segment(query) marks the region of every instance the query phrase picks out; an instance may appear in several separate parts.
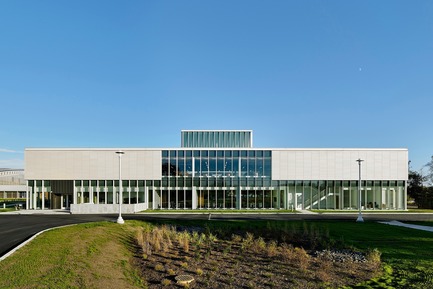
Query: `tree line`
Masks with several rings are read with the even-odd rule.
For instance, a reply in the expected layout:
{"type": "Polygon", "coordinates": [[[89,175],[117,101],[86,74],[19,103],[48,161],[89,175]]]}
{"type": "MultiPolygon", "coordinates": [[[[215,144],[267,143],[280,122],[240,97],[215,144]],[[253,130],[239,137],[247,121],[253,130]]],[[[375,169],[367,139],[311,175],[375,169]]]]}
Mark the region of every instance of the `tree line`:
{"type": "Polygon", "coordinates": [[[419,208],[426,209],[433,209],[433,157],[432,155],[430,162],[427,163],[420,172],[412,170],[409,165],[408,185],[407,189],[408,197],[412,199],[419,208]],[[422,170],[426,167],[426,173],[422,170]]]}

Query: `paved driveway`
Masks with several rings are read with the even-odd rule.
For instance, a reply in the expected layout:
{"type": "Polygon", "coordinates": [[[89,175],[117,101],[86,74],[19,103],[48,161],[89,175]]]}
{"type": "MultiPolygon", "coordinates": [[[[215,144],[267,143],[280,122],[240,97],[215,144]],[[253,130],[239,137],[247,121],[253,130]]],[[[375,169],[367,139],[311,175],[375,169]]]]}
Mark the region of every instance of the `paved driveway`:
{"type": "Polygon", "coordinates": [[[0,257],[16,246],[38,232],[49,228],[71,224],[87,222],[91,222],[103,220],[108,220],[107,216],[77,215],[60,214],[56,215],[12,215],[0,214],[0,257]]]}

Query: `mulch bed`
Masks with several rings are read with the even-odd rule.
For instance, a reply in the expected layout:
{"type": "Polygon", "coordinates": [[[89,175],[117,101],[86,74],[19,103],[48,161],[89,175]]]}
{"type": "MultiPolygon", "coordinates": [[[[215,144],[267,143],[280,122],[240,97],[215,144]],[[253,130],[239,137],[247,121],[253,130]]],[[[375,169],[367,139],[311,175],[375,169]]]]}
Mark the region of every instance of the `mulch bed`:
{"type": "MultiPolygon", "coordinates": [[[[142,277],[146,281],[149,288],[180,288],[184,287],[193,288],[334,288],[345,285],[353,285],[375,277],[380,271],[380,264],[374,264],[367,260],[361,262],[347,258],[343,261],[337,261],[329,257],[333,254],[317,254],[310,252],[300,257],[287,258],[279,254],[270,257],[267,249],[257,250],[245,249],[241,240],[216,240],[199,246],[192,244],[186,251],[180,243],[173,241],[171,247],[142,257],[143,252],[138,252],[135,263],[140,269],[142,277]],[[175,276],[185,274],[193,276],[195,280],[187,286],[176,284],[175,276]]],[[[295,249],[302,253],[306,251],[295,249]]]]}

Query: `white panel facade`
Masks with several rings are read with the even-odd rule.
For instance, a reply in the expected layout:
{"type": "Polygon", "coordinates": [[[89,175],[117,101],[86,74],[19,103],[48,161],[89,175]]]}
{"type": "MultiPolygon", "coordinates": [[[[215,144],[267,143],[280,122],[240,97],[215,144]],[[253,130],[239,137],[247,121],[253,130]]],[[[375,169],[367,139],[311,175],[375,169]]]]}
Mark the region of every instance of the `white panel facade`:
{"type": "MultiPolygon", "coordinates": [[[[25,154],[25,179],[54,180],[114,180],[119,178],[119,161],[116,153],[117,149],[26,149],[25,154]]],[[[125,153],[122,157],[122,178],[128,180],[161,180],[161,150],[154,150],[122,149],[125,153]]]]}
{"type": "Polygon", "coordinates": [[[407,180],[408,176],[408,153],[407,149],[282,149],[272,150],[272,180],[358,180],[359,169],[357,159],[362,158],[362,180],[407,180]]]}

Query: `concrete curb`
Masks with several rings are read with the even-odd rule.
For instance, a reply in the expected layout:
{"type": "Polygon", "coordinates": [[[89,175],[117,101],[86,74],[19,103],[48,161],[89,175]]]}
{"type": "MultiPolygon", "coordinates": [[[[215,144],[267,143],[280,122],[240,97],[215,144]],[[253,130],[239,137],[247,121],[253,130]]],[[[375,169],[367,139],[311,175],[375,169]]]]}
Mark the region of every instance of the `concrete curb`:
{"type": "Polygon", "coordinates": [[[69,224],[71,225],[67,225],[50,228],[43,230],[35,234],[28,239],[23,242],[2,256],[0,258],[0,262],[4,260],[8,257],[10,256],[18,250],[23,247],[34,239],[38,236],[48,231],[65,227],[76,225],[77,224],[69,224]]]}

